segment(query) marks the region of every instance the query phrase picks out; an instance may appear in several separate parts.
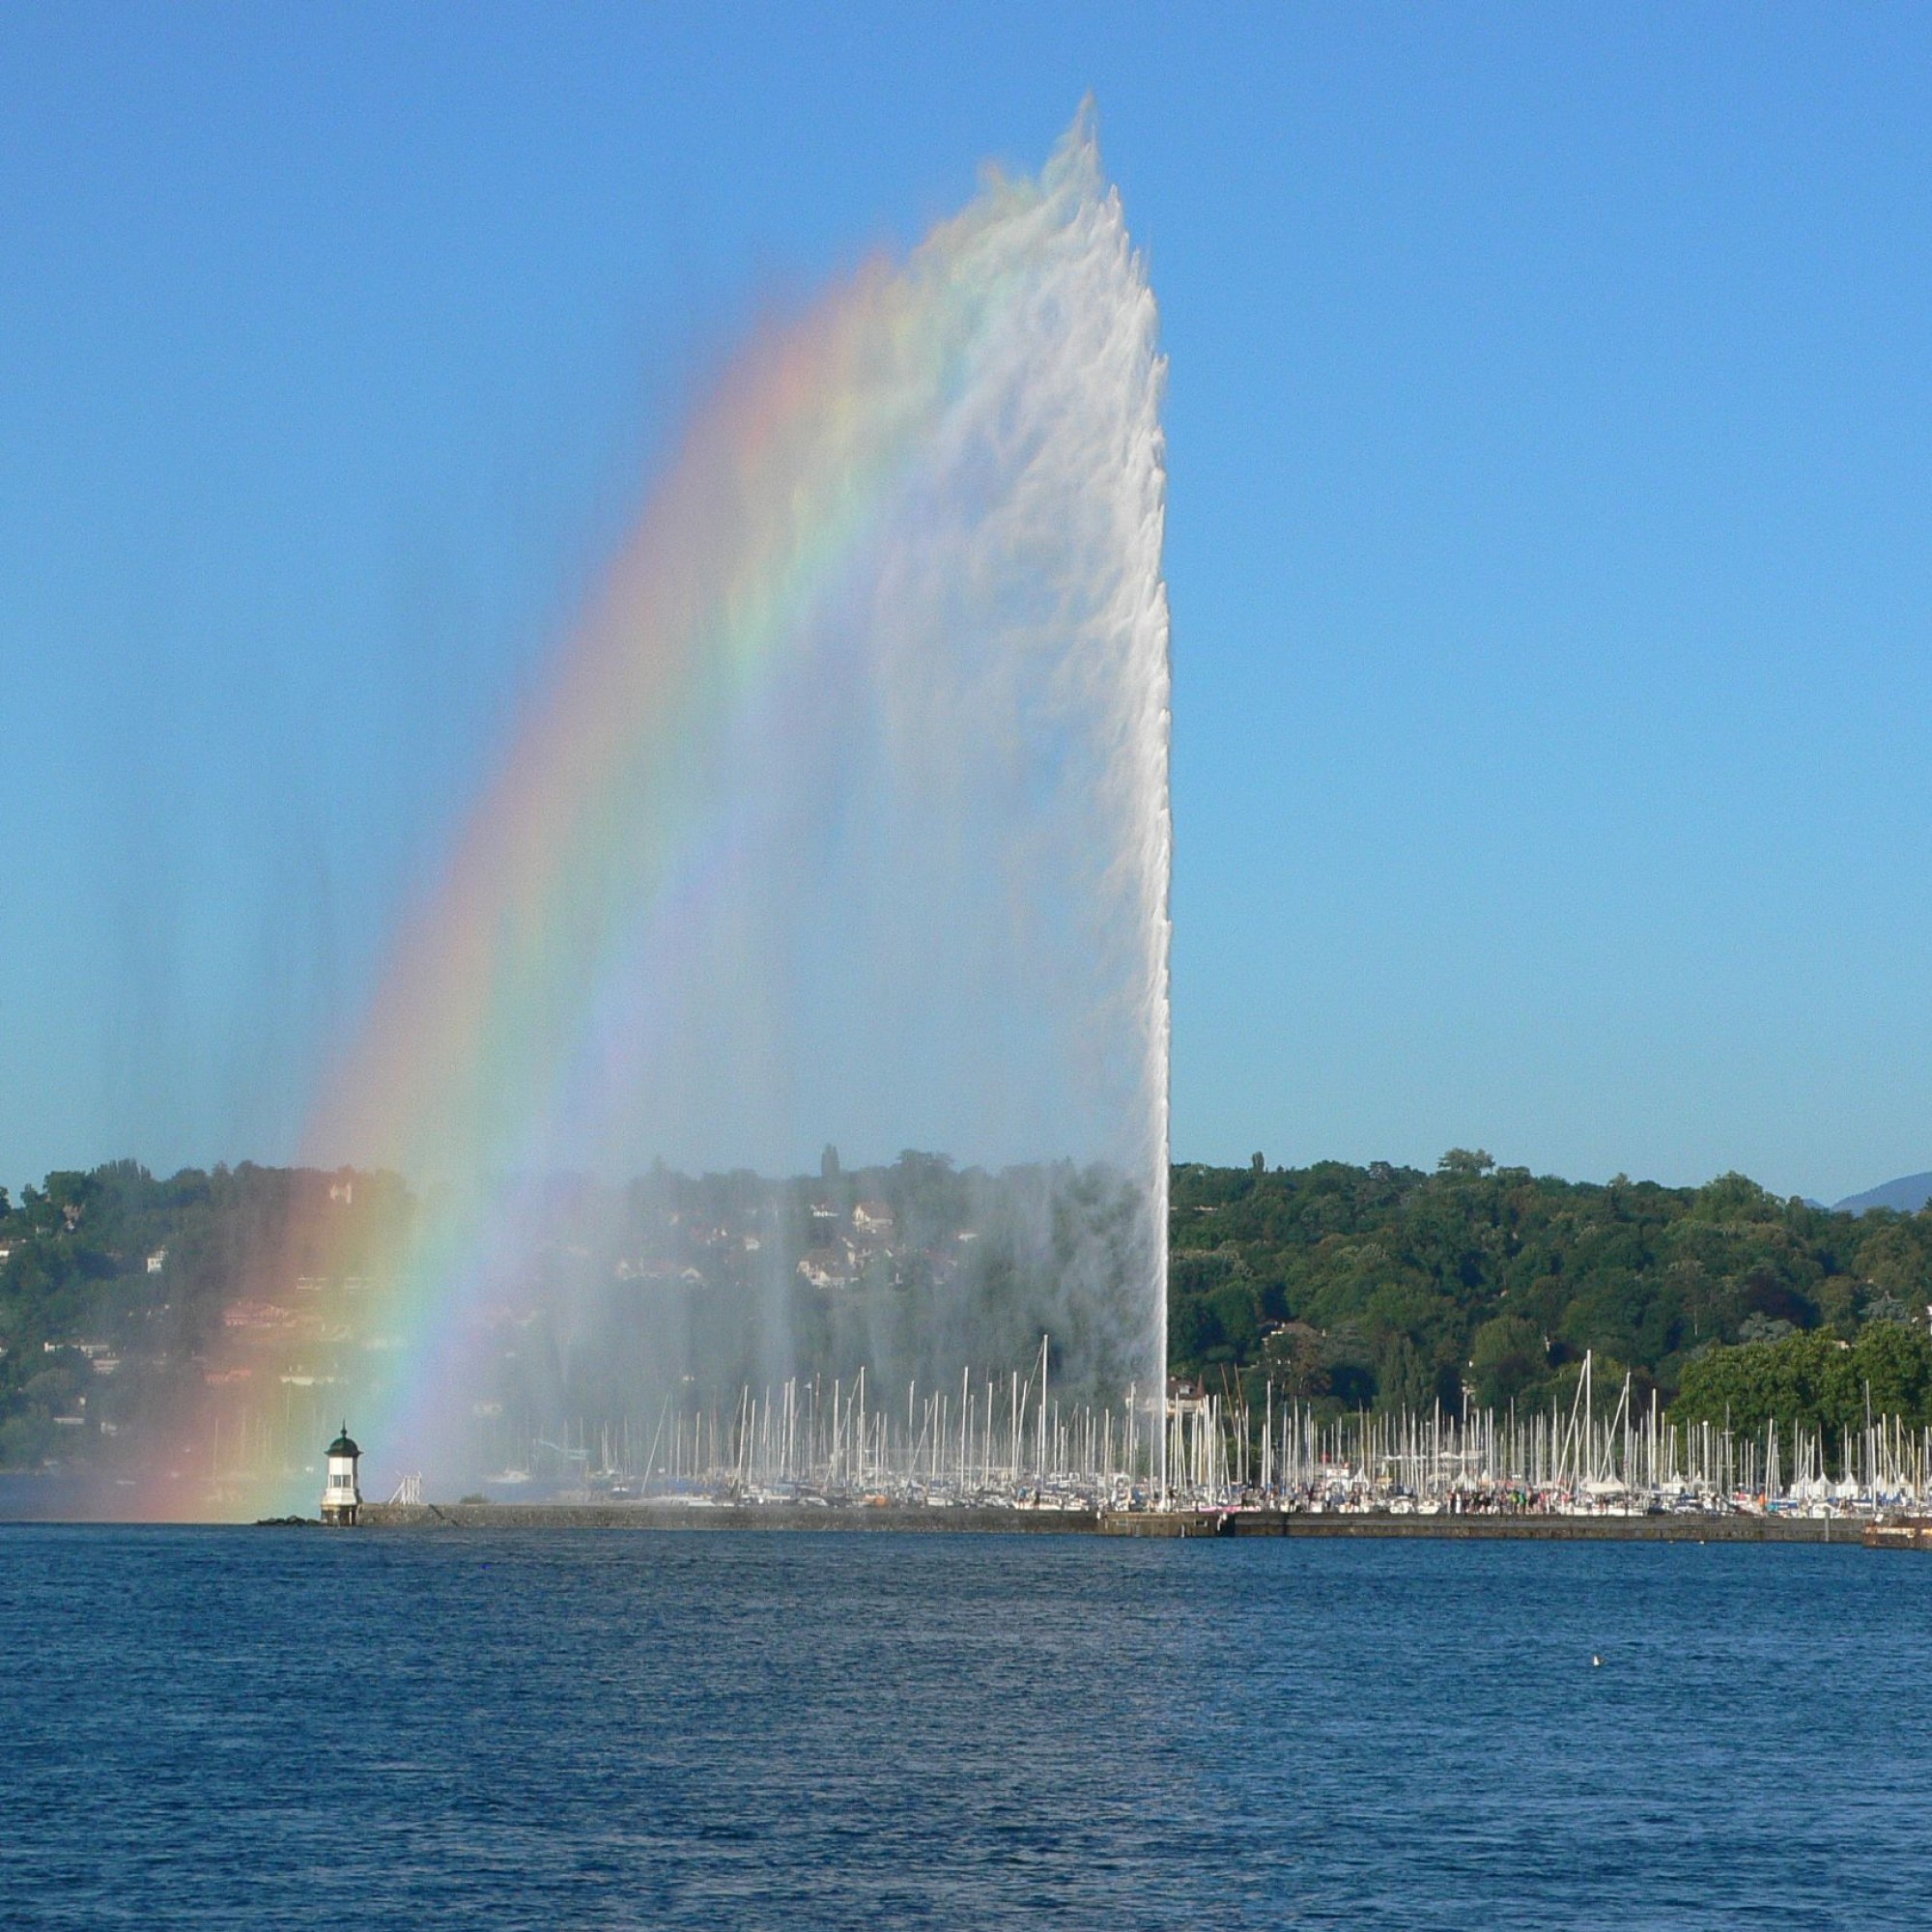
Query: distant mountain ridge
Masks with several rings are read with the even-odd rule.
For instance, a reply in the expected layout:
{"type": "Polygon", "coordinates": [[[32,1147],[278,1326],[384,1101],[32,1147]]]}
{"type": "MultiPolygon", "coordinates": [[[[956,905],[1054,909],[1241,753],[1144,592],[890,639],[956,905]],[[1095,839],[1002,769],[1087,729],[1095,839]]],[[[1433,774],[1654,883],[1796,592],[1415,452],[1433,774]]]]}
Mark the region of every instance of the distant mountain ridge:
{"type": "Polygon", "coordinates": [[[1870,1208],[1881,1208],[1911,1213],[1918,1212],[1932,1198],[1932,1171],[1895,1179],[1869,1190],[1844,1198],[1835,1204],[1833,1211],[1861,1213],[1870,1208]]]}

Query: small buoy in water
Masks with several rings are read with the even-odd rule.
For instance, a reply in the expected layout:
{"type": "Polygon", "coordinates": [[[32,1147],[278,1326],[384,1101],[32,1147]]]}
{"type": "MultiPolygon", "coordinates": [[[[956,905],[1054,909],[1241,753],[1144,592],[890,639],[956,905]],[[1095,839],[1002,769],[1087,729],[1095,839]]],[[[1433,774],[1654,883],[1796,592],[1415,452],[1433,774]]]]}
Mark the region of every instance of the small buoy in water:
{"type": "Polygon", "coordinates": [[[1592,1661],[1593,1667],[1601,1667],[1601,1658],[1598,1654],[1593,1654],[1592,1661]]]}

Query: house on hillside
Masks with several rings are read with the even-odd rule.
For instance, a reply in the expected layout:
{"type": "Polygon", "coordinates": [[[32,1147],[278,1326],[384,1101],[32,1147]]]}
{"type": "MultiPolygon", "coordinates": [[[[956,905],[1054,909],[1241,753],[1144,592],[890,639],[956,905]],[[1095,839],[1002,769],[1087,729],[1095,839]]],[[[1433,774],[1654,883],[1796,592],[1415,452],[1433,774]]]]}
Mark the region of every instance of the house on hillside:
{"type": "Polygon", "coordinates": [[[265,1300],[245,1299],[229,1304],[223,1311],[223,1325],[231,1329],[277,1331],[287,1331],[295,1326],[295,1318],[289,1309],[265,1300]]]}
{"type": "Polygon", "coordinates": [[[852,1217],[854,1230],[861,1237],[882,1244],[889,1243],[895,1231],[895,1218],[889,1207],[883,1201],[860,1201],[855,1207],[852,1217]]]}
{"type": "Polygon", "coordinates": [[[823,1291],[849,1286],[854,1278],[853,1259],[849,1247],[841,1244],[838,1246],[820,1246],[809,1250],[798,1263],[797,1272],[813,1287],[823,1291]]]}

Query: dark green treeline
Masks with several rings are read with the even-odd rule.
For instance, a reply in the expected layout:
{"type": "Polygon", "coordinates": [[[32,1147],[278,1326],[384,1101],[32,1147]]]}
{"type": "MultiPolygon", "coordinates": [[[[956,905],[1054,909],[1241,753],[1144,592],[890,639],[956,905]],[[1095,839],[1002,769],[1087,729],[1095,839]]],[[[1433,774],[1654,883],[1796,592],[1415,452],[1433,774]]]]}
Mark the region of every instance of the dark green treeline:
{"type": "Polygon", "coordinates": [[[1435,1170],[1326,1162],[1300,1169],[1176,1167],[1172,1180],[1170,1359],[1177,1371],[1261,1401],[1264,1385],[1329,1409],[1567,1406],[1588,1351],[1596,1389],[1614,1397],[1628,1372],[1640,1406],[1656,1393],[1678,1416],[1757,1429],[1769,1418],[1834,1431],[1862,1421],[1867,1384],[1874,1409],[1932,1424],[1932,1346],[1925,1310],[1932,1297],[1932,1213],[1836,1213],[1775,1196],[1735,1173],[1694,1189],[1641,1182],[1577,1183],[1496,1165],[1484,1153],[1453,1150],[1435,1170]]]}
{"type": "MultiPolygon", "coordinates": [[[[1640,1406],[1656,1395],[1679,1416],[1757,1429],[1770,1417],[1835,1434],[1872,1410],[1932,1425],[1932,1213],[1835,1213],[1774,1196],[1736,1174],[1690,1190],[1640,1182],[1577,1183],[1494,1165],[1485,1154],[1452,1150],[1434,1170],[1327,1162],[1293,1170],[1178,1165],[1173,1172],[1170,1354],[1173,1371],[1262,1406],[1265,1386],[1326,1410],[1568,1405],[1587,1350],[1599,1392],[1610,1400],[1629,1372],[1640,1406]]],[[[394,1176],[340,1176],[249,1166],[156,1179],[131,1161],[56,1175],[0,1206],[0,1468],[87,1460],[195,1381],[240,1298],[261,1293],[266,1256],[278,1279],[395,1250],[415,1207],[394,1176]],[[328,1254],[307,1255],[296,1238],[317,1199],[331,1208],[328,1254]]],[[[937,1156],[908,1156],[868,1182],[888,1194],[901,1236],[958,1179],[937,1156]]],[[[672,1178],[638,1187],[672,1185],[704,1207],[686,1225],[730,1219],[728,1179],[672,1178]]],[[[873,1261],[863,1293],[895,1294],[933,1244],[922,1235],[917,1254],[873,1261]]],[[[831,1181],[785,1182],[805,1242],[815,1199],[831,1181]]]]}

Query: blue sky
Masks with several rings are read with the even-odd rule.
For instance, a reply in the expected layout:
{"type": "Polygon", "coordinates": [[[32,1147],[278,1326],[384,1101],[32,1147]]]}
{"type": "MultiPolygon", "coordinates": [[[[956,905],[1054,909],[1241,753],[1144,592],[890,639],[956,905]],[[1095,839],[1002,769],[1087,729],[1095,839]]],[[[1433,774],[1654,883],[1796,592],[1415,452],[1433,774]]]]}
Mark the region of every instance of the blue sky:
{"type": "Polygon", "coordinates": [[[288,1154],[320,1054],[353,1026],[391,924],[461,814],[556,630],[587,587],[690,395],[748,322],[954,209],[987,158],[1037,167],[1087,91],[1161,302],[1169,356],[1177,799],[1175,1143],[1182,1158],[1433,1158],[1459,1143],[1546,1171],[1697,1180],[1729,1167],[1827,1198],[1932,1162],[1928,705],[1932,22],[1907,8],[893,7],[867,9],[13,7],[0,16],[0,1176],[133,1153],[155,1165],[288,1154]]]}

